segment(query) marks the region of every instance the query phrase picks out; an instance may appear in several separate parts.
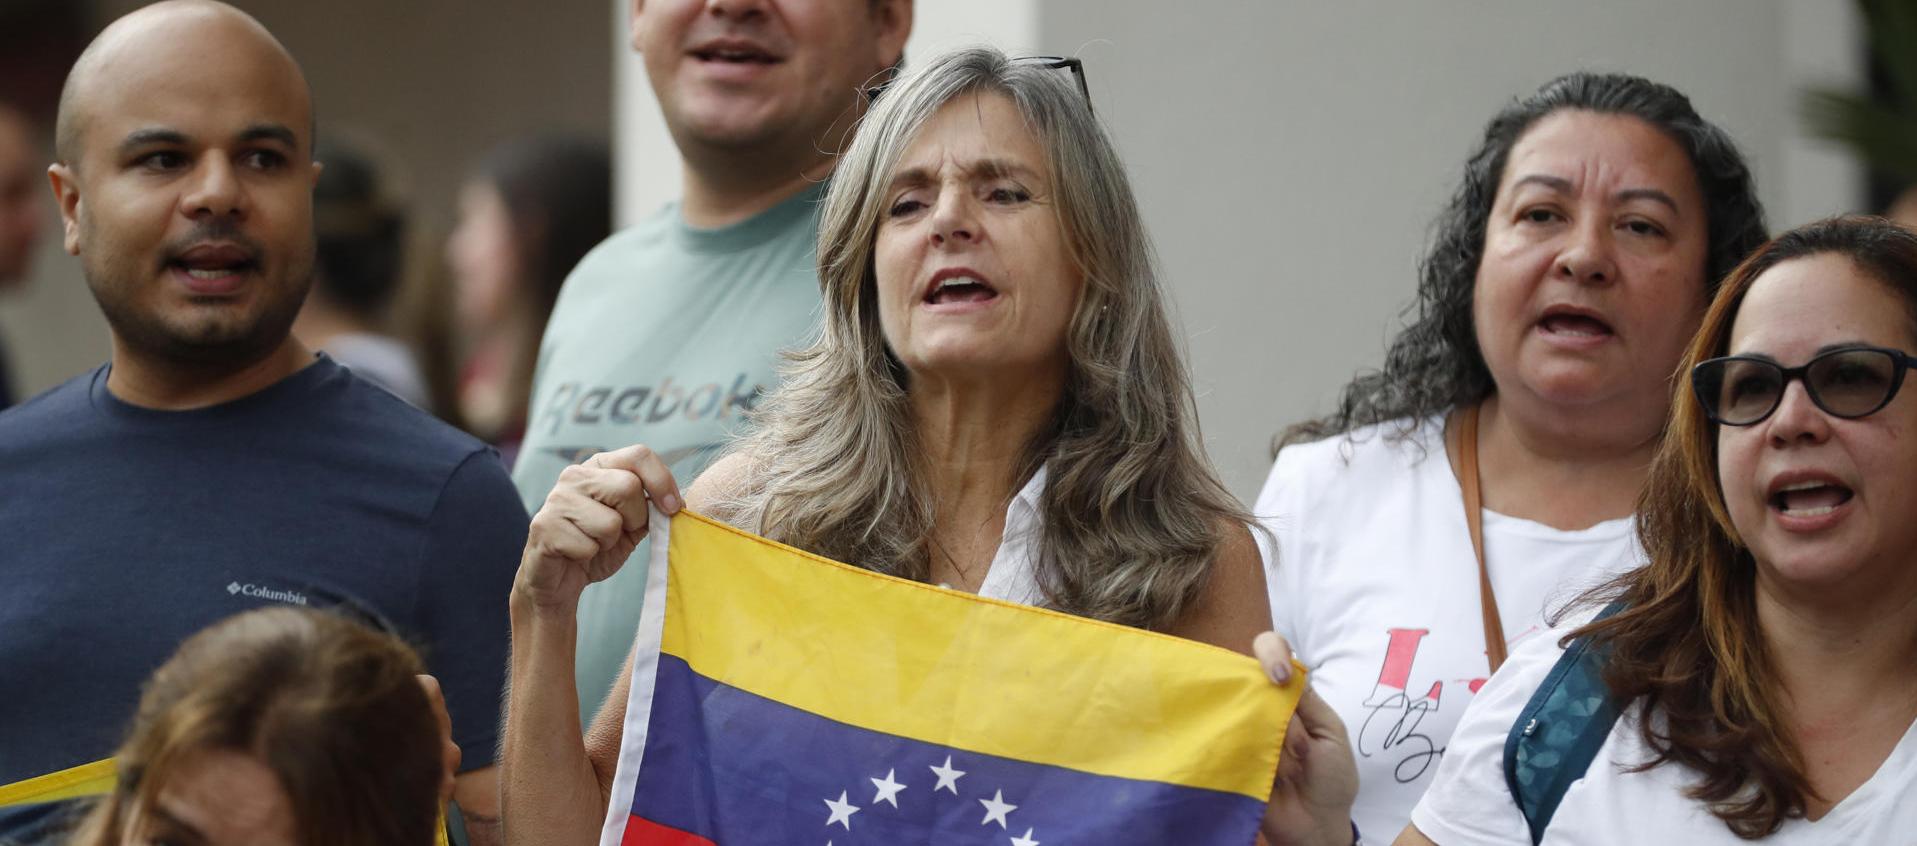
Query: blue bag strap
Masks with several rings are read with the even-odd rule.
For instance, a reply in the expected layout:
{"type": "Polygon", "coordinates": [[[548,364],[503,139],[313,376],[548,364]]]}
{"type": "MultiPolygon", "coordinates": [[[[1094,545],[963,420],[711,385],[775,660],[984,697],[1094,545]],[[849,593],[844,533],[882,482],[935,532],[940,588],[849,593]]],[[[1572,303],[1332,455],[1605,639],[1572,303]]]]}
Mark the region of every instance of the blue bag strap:
{"type": "MultiPolygon", "coordinates": [[[[1586,773],[1619,718],[1620,711],[1603,680],[1604,651],[1591,648],[1588,639],[1577,639],[1566,649],[1520,713],[1507,736],[1504,753],[1504,772],[1509,790],[1526,821],[1533,846],[1542,843],[1543,835],[1569,787],[1586,773]]],[[[1605,607],[1593,620],[1610,617],[1623,607],[1619,601],[1605,607]]]]}

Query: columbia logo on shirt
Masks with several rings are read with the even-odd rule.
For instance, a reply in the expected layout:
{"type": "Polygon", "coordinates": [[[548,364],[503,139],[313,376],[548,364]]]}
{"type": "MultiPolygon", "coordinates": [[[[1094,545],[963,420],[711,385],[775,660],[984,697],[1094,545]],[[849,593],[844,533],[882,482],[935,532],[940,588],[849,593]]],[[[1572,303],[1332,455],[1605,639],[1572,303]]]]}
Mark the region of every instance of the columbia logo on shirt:
{"type": "Polygon", "coordinates": [[[295,591],[270,588],[250,583],[240,583],[236,581],[228,584],[225,591],[232,595],[242,595],[248,597],[304,606],[309,604],[307,597],[303,594],[295,591]]]}

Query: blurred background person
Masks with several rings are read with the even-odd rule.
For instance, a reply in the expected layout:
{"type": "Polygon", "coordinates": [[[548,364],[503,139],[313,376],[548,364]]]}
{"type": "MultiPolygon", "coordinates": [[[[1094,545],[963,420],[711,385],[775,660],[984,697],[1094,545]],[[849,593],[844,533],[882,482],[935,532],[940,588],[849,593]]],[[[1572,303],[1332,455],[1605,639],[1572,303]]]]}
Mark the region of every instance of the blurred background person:
{"type": "Polygon", "coordinates": [[[117,787],[94,807],[71,842],[76,846],[195,844],[199,846],[332,846],[337,843],[430,846],[435,840],[441,804],[450,792],[448,758],[456,760],[429,692],[421,684],[422,664],[404,642],[334,613],[286,606],[249,611],[215,624],[186,640],[145,684],[132,726],[115,756],[117,787]]]}
{"type": "Polygon", "coordinates": [[[406,231],[405,214],[388,198],[377,168],[366,154],[344,142],[328,138],[316,143],[315,158],[324,165],[314,190],[314,220],[317,248],[313,286],[292,331],[307,346],[326,353],[339,363],[422,409],[433,410],[425,381],[408,342],[390,334],[389,307],[404,278],[406,231]]]}
{"type": "Polygon", "coordinates": [[[1738,844],[1754,840],[1799,844],[1908,844],[1917,825],[1917,525],[1917,391],[1904,391],[1917,348],[1917,235],[1880,218],[1850,217],[1815,223],[1781,235],[1730,276],[1684,356],[1671,424],[1648,475],[1638,531],[1649,562],[1593,593],[1587,606],[1518,649],[1459,724],[1435,781],[1398,844],[1738,844]],[[1567,692],[1536,713],[1545,730],[1533,734],[1519,716],[1545,687],[1567,692]],[[1615,601],[1615,614],[1585,624],[1595,606],[1615,601]],[[1606,699],[1615,710],[1600,720],[1589,707],[1606,699]],[[1545,785],[1569,785],[1556,800],[1545,785]],[[1572,640],[1586,657],[1572,664],[1572,640]]]}
{"type": "MultiPolygon", "coordinates": [[[[4,101],[0,101],[0,295],[23,284],[31,269],[35,250],[43,232],[46,209],[45,167],[48,162],[37,144],[32,126],[26,115],[4,101]]],[[[0,335],[0,410],[22,398],[15,395],[5,338],[0,335]]]]}
{"type": "Polygon", "coordinates": [[[1763,217],[1748,167],[1729,136],[1699,116],[1683,93],[1639,77],[1577,73],[1554,80],[1494,115],[1436,225],[1418,285],[1418,318],[1392,341],[1382,369],[1361,373],[1346,387],[1335,413],[1289,428],[1254,510],[1277,542],[1267,561],[1274,622],[1350,730],[1362,779],[1353,819],[1370,836],[1390,836],[1403,828],[1471,698],[1503,658],[1506,645],[1541,629],[1547,604],[1638,564],[1631,514],[1669,408],[1672,373],[1717,281],[1765,238],[1763,217]]]}
{"type": "Polygon", "coordinates": [[[458,376],[459,417],[470,431],[497,447],[509,468],[513,465],[523,435],[541,337],[566,276],[592,248],[612,233],[612,178],[609,154],[600,144],[564,137],[533,137],[509,142],[488,153],[462,188],[458,200],[458,223],[446,244],[446,260],[452,275],[458,349],[463,358],[458,376]]]}

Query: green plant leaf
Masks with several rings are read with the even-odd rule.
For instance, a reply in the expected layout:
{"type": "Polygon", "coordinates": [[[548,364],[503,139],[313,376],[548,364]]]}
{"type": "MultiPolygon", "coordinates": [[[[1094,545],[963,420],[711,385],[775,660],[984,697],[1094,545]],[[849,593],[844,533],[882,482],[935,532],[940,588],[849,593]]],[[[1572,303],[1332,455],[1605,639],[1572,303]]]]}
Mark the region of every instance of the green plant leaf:
{"type": "Polygon", "coordinates": [[[1804,97],[1803,110],[1806,121],[1814,135],[1844,144],[1869,166],[1905,179],[1917,180],[1917,116],[1852,94],[1832,91],[1810,91],[1804,97]]]}
{"type": "Polygon", "coordinates": [[[1907,181],[1917,181],[1917,0],[1854,0],[1865,25],[1870,51],[1887,84],[1884,98],[1825,88],[1807,90],[1801,99],[1801,113],[1811,134],[1846,146],[1869,167],[1907,181]]]}

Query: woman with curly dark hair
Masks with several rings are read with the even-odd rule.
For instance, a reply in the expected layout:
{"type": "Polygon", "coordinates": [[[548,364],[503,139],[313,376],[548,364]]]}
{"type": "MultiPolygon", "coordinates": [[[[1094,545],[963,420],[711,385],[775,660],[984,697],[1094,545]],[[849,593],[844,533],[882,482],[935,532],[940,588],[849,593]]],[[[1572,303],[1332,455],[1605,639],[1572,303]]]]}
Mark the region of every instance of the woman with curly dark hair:
{"type": "Polygon", "coordinates": [[[1546,603],[1562,591],[1589,586],[1638,562],[1632,539],[1633,504],[1667,414],[1671,375],[1717,280],[1765,238],[1762,214],[1746,163],[1726,134],[1700,117],[1685,96],[1669,87],[1631,76],[1576,73],[1555,80],[1496,114],[1466,165],[1462,183],[1441,215],[1421,267],[1417,319],[1392,342],[1382,369],[1355,377],[1332,415],[1289,428],[1255,512],[1276,539],[1267,561],[1275,623],[1352,733],[1362,781],[1354,819],[1366,832],[1397,832],[1427,786],[1465,705],[1503,657],[1505,645],[1540,627],[1546,603]]]}
{"type": "MultiPolygon", "coordinates": [[[[1435,782],[1400,844],[1728,843],[1908,843],[1917,827],[1917,525],[1917,391],[1901,391],[1917,351],[1917,235],[1882,219],[1853,217],[1820,222],[1791,231],[1763,248],[1726,280],[1682,363],[1671,419],[1639,502],[1639,534],[1649,563],[1589,595],[1572,620],[1525,643],[1483,691],[1453,737],[1435,782]],[[1541,712],[1543,744],[1569,750],[1549,737],[1578,735],[1589,764],[1549,777],[1509,775],[1512,731],[1541,687],[1566,654],[1596,657],[1584,674],[1602,679],[1578,711],[1541,712]],[[1510,785],[1566,784],[1543,830],[1528,825],[1510,785]],[[1577,627],[1599,603],[1611,603],[1615,613],[1577,627]],[[1615,722],[1578,721],[1574,713],[1611,714],[1615,722]],[[1608,697],[1610,709],[1587,707],[1608,697]]],[[[1567,756],[1534,759],[1541,768],[1572,768],[1567,756]]]]}

